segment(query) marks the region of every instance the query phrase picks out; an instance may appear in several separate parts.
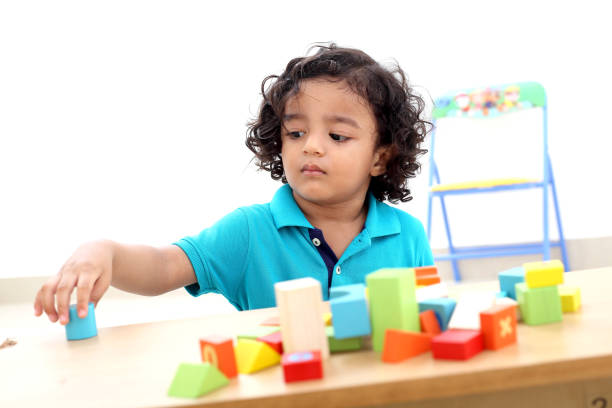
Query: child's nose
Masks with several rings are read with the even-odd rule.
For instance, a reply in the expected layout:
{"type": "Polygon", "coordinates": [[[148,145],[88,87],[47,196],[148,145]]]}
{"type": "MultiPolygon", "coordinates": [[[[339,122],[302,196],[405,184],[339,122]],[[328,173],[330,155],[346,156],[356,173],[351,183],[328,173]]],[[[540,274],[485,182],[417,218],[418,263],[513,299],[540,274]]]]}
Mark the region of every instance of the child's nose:
{"type": "Polygon", "coordinates": [[[305,154],[312,155],[320,156],[324,154],[324,146],[323,148],[324,143],[323,134],[319,133],[312,132],[306,136],[306,140],[303,147],[303,151],[305,154]]]}

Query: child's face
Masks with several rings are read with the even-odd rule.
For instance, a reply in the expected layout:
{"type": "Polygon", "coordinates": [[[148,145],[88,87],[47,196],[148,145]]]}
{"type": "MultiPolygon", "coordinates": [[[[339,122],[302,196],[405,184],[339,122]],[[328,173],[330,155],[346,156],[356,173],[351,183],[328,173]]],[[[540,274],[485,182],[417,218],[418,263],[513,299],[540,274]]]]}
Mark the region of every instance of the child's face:
{"type": "Polygon", "coordinates": [[[375,117],[365,101],[349,89],[345,82],[332,82],[322,79],[304,80],[300,85],[300,92],[287,101],[281,139],[282,143],[281,155],[286,178],[293,191],[301,198],[320,205],[331,205],[364,198],[368,188],[371,177],[383,174],[385,170],[385,149],[375,147],[377,136],[375,117]]]}

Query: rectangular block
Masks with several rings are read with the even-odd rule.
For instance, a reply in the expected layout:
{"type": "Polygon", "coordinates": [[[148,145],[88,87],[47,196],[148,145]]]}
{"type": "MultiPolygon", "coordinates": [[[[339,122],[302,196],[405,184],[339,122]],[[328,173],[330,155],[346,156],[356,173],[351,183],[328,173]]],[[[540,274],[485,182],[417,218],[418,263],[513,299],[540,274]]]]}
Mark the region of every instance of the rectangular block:
{"type": "Polygon", "coordinates": [[[484,347],[483,337],[482,332],[474,330],[460,330],[452,329],[444,332],[437,336],[433,337],[431,343],[432,353],[434,358],[439,359],[466,360],[471,358],[482,351],[484,347]]]}
{"type": "Polygon", "coordinates": [[[325,359],[329,357],[328,341],[325,332],[325,324],[323,320],[323,305],[321,285],[315,278],[302,278],[277,283],[274,285],[276,301],[279,311],[280,326],[282,335],[284,353],[290,353],[308,350],[321,350],[321,356],[325,359]]]}
{"type": "Polygon", "coordinates": [[[443,298],[448,297],[448,285],[444,282],[439,282],[441,283],[426,286],[418,287],[416,294],[417,302],[421,302],[425,300],[432,299],[443,298]]]}
{"type": "Polygon", "coordinates": [[[529,288],[536,288],[557,285],[563,283],[564,264],[559,260],[552,260],[548,261],[534,262],[525,263],[523,267],[525,271],[525,282],[529,288]]]}
{"type": "Polygon", "coordinates": [[[330,288],[330,306],[332,317],[332,323],[336,339],[342,339],[369,335],[371,332],[370,319],[365,294],[365,284],[353,284],[330,288]]]}
{"type": "Polygon", "coordinates": [[[419,286],[427,286],[440,283],[441,281],[440,277],[438,276],[428,276],[424,277],[420,277],[416,278],[416,284],[419,286]]]}
{"type": "Polygon", "coordinates": [[[323,375],[322,359],[319,351],[306,351],[284,354],[282,358],[281,362],[283,369],[285,383],[317,379],[321,379],[323,375]]]}
{"type": "Polygon", "coordinates": [[[476,292],[463,295],[457,302],[454,311],[448,324],[448,328],[457,329],[476,330],[480,330],[480,313],[483,311],[488,309],[494,305],[496,297],[494,292],[476,292]]]}
{"type": "Polygon", "coordinates": [[[425,266],[421,267],[417,267],[413,268],[415,272],[415,277],[420,278],[418,277],[430,276],[434,275],[432,276],[438,275],[438,271],[437,266],[425,266]]]}
{"type": "Polygon", "coordinates": [[[500,286],[500,291],[506,293],[508,297],[516,300],[515,284],[524,282],[525,278],[525,272],[523,267],[517,267],[504,271],[498,273],[498,278],[500,286]]]}
{"type": "Polygon", "coordinates": [[[525,323],[529,325],[537,325],[557,322],[562,321],[562,312],[561,301],[557,285],[553,286],[534,288],[528,288],[526,283],[521,283],[516,285],[516,292],[522,318],[525,323]]]}
{"type": "Polygon", "coordinates": [[[372,327],[372,346],[375,351],[382,352],[385,332],[388,329],[399,329],[420,332],[419,311],[415,293],[415,279],[414,270],[410,268],[385,268],[367,275],[366,280],[369,291],[370,308],[372,327]]]}
{"type": "Polygon", "coordinates": [[[328,338],[329,349],[331,353],[360,350],[362,347],[362,338],[358,337],[342,339],[338,339],[334,337],[334,328],[331,326],[326,326],[326,334],[328,338]]]}
{"type": "Polygon", "coordinates": [[[421,330],[424,333],[432,335],[436,335],[441,333],[441,330],[438,318],[433,310],[427,310],[420,313],[419,315],[421,330]]]}

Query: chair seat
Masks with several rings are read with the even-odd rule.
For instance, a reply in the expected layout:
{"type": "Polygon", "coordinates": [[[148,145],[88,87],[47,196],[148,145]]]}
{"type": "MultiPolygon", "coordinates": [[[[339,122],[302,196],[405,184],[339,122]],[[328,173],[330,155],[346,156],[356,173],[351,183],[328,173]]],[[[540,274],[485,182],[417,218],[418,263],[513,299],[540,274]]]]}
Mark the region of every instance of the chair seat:
{"type": "Polygon", "coordinates": [[[528,183],[540,183],[542,180],[521,178],[505,178],[501,179],[494,179],[471,181],[435,185],[431,187],[431,192],[450,191],[484,188],[490,188],[494,187],[528,183]]]}

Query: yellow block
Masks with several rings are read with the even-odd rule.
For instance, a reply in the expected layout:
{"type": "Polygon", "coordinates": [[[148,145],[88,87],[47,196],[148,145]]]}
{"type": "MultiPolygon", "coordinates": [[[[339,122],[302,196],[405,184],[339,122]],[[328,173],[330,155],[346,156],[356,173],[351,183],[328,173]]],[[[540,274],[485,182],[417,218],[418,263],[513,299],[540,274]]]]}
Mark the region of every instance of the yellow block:
{"type": "Polygon", "coordinates": [[[276,351],[266,344],[259,341],[248,339],[238,339],[235,351],[238,369],[238,372],[242,374],[249,374],[280,363],[280,356],[276,351]]]}
{"type": "Polygon", "coordinates": [[[522,264],[525,271],[525,282],[528,288],[533,288],[552,286],[563,283],[564,266],[560,260],[549,260],[551,261],[530,262],[522,264]]]}
{"type": "Polygon", "coordinates": [[[327,312],[323,314],[323,320],[325,324],[325,326],[331,326],[332,322],[332,314],[328,312],[327,312]]]}
{"type": "Polygon", "coordinates": [[[581,303],[580,288],[573,286],[566,286],[562,285],[558,287],[558,288],[561,299],[562,309],[563,312],[575,312],[580,309],[581,303]]]}

